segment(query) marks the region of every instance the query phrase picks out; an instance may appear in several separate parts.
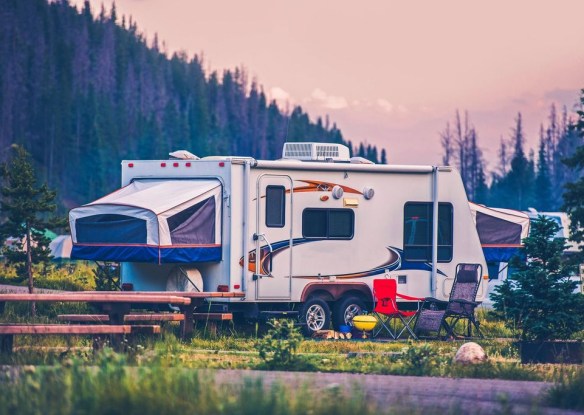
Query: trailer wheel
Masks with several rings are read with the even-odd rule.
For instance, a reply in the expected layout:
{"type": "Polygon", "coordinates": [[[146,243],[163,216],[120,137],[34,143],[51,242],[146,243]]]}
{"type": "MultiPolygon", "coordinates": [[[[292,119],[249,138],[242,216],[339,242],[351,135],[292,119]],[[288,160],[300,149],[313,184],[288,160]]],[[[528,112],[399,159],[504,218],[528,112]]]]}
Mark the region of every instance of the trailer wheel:
{"type": "Polygon", "coordinates": [[[352,326],[352,319],[354,316],[362,314],[363,310],[365,310],[365,306],[364,302],[360,298],[352,296],[344,297],[335,303],[333,310],[333,314],[332,319],[335,330],[339,330],[341,325],[347,325],[352,326]]]}
{"type": "Polygon", "coordinates": [[[304,335],[311,336],[317,331],[330,328],[331,314],[328,304],[320,298],[315,297],[309,299],[301,305],[299,318],[301,323],[303,324],[302,329],[304,335]]]}

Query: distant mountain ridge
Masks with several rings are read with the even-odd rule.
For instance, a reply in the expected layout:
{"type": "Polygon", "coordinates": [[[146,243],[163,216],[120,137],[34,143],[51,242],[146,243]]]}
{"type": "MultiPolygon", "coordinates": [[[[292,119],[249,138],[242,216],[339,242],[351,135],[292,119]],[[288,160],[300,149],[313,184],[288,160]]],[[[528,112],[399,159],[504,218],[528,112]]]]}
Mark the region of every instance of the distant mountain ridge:
{"type": "MultiPolygon", "coordinates": [[[[125,159],[147,159],[166,158],[169,151],[186,149],[200,156],[215,154],[249,156],[268,159],[279,158],[284,141],[317,141],[349,144],[335,125],[318,118],[314,123],[299,106],[286,115],[274,102],[269,102],[261,87],[255,80],[249,81],[245,69],[206,73],[201,58],[177,54],[168,57],[160,49],[156,37],[150,46],[133,21],[118,17],[114,6],[111,11],[93,16],[87,1],[80,12],[66,1],[28,0],[3,0],[0,9],[0,157],[4,159],[11,143],[21,143],[32,155],[41,178],[57,191],[65,208],[88,202],[116,188],[120,181],[120,160],[125,159]]],[[[362,156],[377,159],[377,148],[361,144],[356,151],[362,156]]]]}

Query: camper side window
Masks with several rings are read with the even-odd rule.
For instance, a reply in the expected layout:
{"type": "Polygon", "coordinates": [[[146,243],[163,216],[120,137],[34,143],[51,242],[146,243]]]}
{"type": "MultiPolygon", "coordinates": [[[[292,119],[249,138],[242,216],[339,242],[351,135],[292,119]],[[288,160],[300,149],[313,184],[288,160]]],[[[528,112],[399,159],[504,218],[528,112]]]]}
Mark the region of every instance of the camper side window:
{"type": "MultiPolygon", "coordinates": [[[[432,232],[433,210],[431,202],[407,202],[404,207],[404,259],[412,261],[422,261],[427,262],[432,260],[432,232]]],[[[453,254],[453,206],[449,203],[439,203],[438,210],[438,262],[451,262],[453,254]]]]}
{"type": "Polygon", "coordinates": [[[303,210],[302,219],[302,229],[303,237],[308,238],[339,239],[352,239],[354,234],[354,212],[350,209],[334,209],[308,208],[303,210]]]}
{"type": "Polygon", "coordinates": [[[285,186],[278,186],[270,185],[266,187],[266,202],[265,211],[266,213],[265,218],[267,227],[277,227],[281,228],[285,226],[285,186]]]}

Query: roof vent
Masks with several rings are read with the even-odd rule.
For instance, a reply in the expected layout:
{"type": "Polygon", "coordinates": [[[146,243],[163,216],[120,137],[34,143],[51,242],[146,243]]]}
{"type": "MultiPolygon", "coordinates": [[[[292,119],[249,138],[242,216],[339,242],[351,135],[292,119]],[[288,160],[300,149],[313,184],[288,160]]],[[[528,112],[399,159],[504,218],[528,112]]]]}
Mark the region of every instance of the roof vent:
{"type": "Polygon", "coordinates": [[[307,161],[333,161],[350,162],[350,152],[348,147],[340,144],[321,143],[301,142],[284,143],[283,154],[283,159],[293,159],[307,161]]]}

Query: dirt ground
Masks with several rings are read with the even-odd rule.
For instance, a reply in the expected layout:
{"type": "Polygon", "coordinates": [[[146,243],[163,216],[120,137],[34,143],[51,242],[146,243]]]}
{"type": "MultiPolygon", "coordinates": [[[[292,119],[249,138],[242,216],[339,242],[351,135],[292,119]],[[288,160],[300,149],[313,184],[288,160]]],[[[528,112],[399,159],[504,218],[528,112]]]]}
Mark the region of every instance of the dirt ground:
{"type": "Polygon", "coordinates": [[[406,408],[416,406],[422,409],[427,408],[443,408],[446,414],[450,409],[457,413],[482,414],[521,414],[532,413],[556,415],[580,414],[577,412],[543,407],[538,403],[552,384],[543,382],[514,381],[486,379],[460,379],[444,378],[334,373],[315,373],[275,371],[271,372],[240,370],[218,370],[213,372],[216,382],[231,384],[242,382],[244,378],[261,379],[267,387],[276,381],[294,388],[308,383],[315,390],[338,387],[348,392],[357,385],[364,391],[369,399],[373,399],[381,408],[401,406],[406,408]]]}

